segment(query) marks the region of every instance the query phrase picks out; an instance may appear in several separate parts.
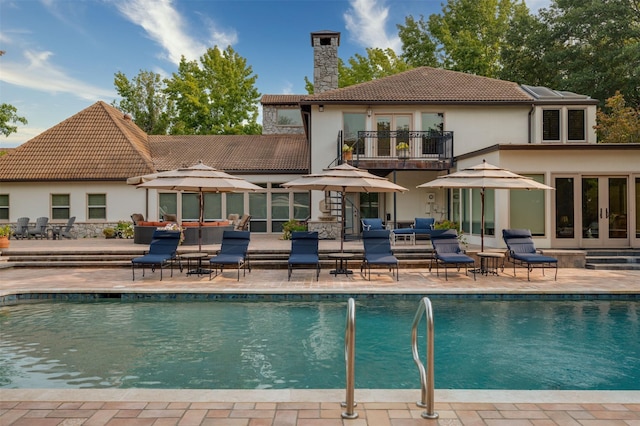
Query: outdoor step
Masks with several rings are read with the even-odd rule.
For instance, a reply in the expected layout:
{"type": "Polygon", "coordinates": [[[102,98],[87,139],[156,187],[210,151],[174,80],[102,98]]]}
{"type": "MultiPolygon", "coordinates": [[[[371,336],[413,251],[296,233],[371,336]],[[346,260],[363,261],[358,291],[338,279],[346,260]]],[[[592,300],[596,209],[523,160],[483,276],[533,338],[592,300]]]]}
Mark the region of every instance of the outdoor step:
{"type": "Polygon", "coordinates": [[[625,256],[640,257],[640,250],[632,249],[599,249],[595,250],[591,249],[587,251],[587,258],[592,257],[599,257],[606,256],[610,257],[625,256]]]}
{"type": "Polygon", "coordinates": [[[636,263],[640,263],[640,256],[589,256],[585,259],[587,259],[587,263],[594,264],[600,264],[623,263],[621,264],[628,263],[632,264],[636,263]]]}
{"type": "Polygon", "coordinates": [[[618,263],[598,264],[586,263],[586,269],[597,270],[640,270],[640,263],[618,263]]]}

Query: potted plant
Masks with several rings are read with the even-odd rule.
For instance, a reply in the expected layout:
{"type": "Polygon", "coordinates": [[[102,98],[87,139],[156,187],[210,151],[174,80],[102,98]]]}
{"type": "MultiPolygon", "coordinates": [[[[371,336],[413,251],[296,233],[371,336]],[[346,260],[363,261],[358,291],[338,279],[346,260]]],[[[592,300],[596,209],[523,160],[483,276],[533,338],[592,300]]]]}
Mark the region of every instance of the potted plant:
{"type": "Polygon", "coordinates": [[[105,237],[105,238],[109,239],[111,238],[115,238],[116,234],[116,230],[114,228],[108,227],[106,228],[104,228],[102,232],[105,237]]]}
{"type": "Polygon", "coordinates": [[[294,219],[290,219],[290,220],[284,223],[282,227],[283,234],[281,239],[286,240],[290,240],[292,232],[299,231],[307,231],[308,228],[307,225],[294,219]]]}
{"type": "Polygon", "coordinates": [[[8,225],[0,225],[0,248],[8,248],[9,246],[9,237],[11,234],[12,230],[11,226],[7,224],[8,225]]]}
{"type": "Polygon", "coordinates": [[[401,142],[396,145],[396,153],[399,159],[400,158],[409,158],[410,154],[409,152],[410,148],[408,144],[405,142],[401,142]]]}
{"type": "Polygon", "coordinates": [[[345,144],[342,145],[342,148],[343,160],[348,161],[352,159],[353,149],[353,147],[345,143],[345,144]]]}

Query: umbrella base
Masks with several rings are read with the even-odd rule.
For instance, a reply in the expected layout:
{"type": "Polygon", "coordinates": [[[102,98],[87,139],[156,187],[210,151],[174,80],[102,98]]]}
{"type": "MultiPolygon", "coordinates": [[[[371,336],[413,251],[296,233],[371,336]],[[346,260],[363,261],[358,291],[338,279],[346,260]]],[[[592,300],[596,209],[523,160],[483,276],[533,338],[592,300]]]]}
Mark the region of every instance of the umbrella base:
{"type": "Polygon", "coordinates": [[[335,270],[330,270],[330,274],[332,274],[336,276],[340,274],[348,275],[353,274],[353,271],[348,269],[333,269],[335,270]]]}
{"type": "Polygon", "coordinates": [[[329,272],[335,276],[339,274],[349,275],[354,273],[353,271],[348,269],[348,260],[353,259],[355,255],[352,253],[347,253],[342,252],[338,253],[329,253],[328,256],[330,258],[335,259],[335,268],[329,272]]]}

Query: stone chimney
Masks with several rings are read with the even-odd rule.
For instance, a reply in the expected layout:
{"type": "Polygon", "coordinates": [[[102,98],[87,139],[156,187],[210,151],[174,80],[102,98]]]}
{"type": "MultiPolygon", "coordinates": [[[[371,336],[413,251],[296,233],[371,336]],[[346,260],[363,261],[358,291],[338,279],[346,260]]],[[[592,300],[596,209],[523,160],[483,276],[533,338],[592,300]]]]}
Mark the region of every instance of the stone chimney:
{"type": "Polygon", "coordinates": [[[338,89],[338,48],[340,40],[340,33],[332,31],[320,31],[311,33],[311,41],[314,52],[314,94],[318,94],[329,90],[338,89]]]}

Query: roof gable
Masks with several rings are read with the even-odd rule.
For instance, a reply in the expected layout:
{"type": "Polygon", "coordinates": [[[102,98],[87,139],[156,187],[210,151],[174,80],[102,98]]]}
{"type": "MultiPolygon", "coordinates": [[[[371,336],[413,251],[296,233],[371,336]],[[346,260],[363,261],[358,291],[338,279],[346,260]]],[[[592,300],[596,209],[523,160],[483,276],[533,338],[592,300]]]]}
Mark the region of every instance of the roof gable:
{"type": "Polygon", "coordinates": [[[310,104],[319,102],[332,103],[344,102],[349,103],[530,103],[535,99],[522,89],[517,83],[432,67],[419,67],[397,74],[351,86],[304,97],[301,102],[310,104]]]}
{"type": "Polygon", "coordinates": [[[26,142],[5,156],[0,157],[0,180],[7,181],[116,180],[154,172],[147,136],[132,120],[117,109],[101,101],[99,101],[26,142]]]}

